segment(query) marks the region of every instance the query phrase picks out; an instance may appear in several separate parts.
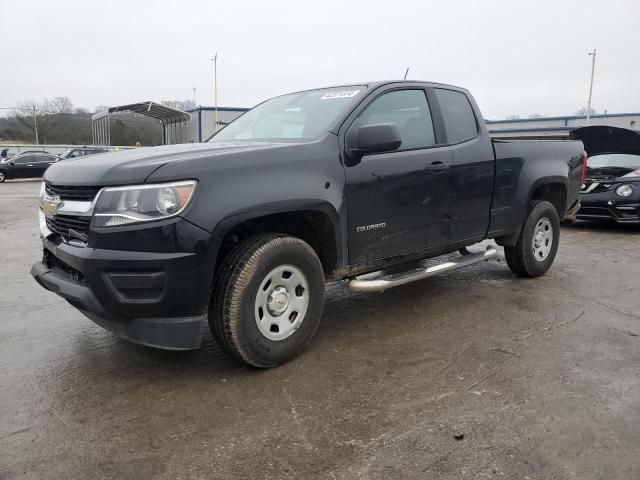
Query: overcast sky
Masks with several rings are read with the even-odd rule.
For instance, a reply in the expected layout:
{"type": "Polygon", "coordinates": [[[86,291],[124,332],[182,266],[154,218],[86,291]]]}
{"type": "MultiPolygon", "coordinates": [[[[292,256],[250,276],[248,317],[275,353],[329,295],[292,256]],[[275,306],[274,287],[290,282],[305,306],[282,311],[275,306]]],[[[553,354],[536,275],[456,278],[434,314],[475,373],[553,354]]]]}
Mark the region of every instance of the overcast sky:
{"type": "Polygon", "coordinates": [[[195,86],[197,104],[213,105],[213,52],[218,52],[219,106],[251,106],[265,98],[295,90],[363,81],[401,78],[410,66],[409,78],[456,84],[472,90],[486,118],[502,118],[510,114],[570,115],[586,104],[591,63],[587,51],[598,48],[592,107],[599,111],[618,112],[640,111],[640,0],[527,1],[389,1],[307,0],[282,1],[256,0],[178,1],[0,0],[0,40],[1,44],[0,107],[14,106],[20,100],[68,95],[76,106],[116,105],[135,101],[192,98],[195,86]]]}

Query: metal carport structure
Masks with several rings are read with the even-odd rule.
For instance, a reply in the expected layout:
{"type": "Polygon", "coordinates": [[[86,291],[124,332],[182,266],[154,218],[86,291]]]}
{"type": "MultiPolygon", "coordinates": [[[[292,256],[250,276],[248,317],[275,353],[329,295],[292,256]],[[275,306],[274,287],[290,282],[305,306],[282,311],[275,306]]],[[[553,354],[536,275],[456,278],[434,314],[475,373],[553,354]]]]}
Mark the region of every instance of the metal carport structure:
{"type": "Polygon", "coordinates": [[[157,120],[162,125],[162,141],[163,145],[169,144],[182,143],[184,140],[184,130],[185,124],[192,118],[189,113],[150,101],[142,102],[111,107],[104,111],[92,115],[92,132],[94,145],[111,145],[111,130],[110,119],[114,113],[128,111],[151,117],[157,120]]]}

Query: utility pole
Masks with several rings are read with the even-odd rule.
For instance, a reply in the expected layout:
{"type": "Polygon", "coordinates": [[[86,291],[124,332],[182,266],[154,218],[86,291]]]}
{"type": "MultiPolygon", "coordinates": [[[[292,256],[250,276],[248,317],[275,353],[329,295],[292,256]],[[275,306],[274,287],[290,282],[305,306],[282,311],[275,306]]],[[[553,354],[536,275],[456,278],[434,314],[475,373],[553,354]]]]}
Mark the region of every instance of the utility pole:
{"type": "Polygon", "coordinates": [[[35,141],[38,146],[39,143],[38,133],[37,120],[37,113],[35,104],[33,104],[33,111],[34,127],[35,137],[35,141]]]}
{"type": "Polygon", "coordinates": [[[588,125],[590,124],[591,108],[592,93],[594,77],[595,64],[596,60],[596,49],[594,48],[593,52],[589,52],[588,55],[592,57],[592,65],[590,83],[588,101],[587,105],[586,118],[586,124],[588,125]]]}
{"type": "Polygon", "coordinates": [[[211,60],[214,62],[214,101],[215,117],[215,121],[214,132],[217,132],[218,128],[218,100],[217,96],[218,92],[217,85],[217,57],[218,55],[217,52],[211,60]]]}
{"type": "Polygon", "coordinates": [[[193,92],[193,100],[194,108],[197,104],[196,103],[196,87],[194,87],[192,88],[193,92]]]}

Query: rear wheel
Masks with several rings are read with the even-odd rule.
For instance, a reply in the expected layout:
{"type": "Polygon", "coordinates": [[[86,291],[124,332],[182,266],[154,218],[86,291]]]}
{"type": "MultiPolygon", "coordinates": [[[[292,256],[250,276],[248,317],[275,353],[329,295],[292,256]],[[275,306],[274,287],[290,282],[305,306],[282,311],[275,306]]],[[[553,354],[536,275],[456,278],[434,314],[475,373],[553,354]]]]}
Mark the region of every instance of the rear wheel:
{"type": "Polygon", "coordinates": [[[275,366],[299,355],[309,344],[319,324],[324,300],[324,275],[321,263],[312,248],[302,240],[289,236],[270,234],[262,234],[251,238],[237,246],[226,258],[222,264],[215,280],[212,301],[209,308],[209,324],[214,336],[223,349],[233,357],[251,365],[262,368],[275,366]]]}
{"type": "Polygon", "coordinates": [[[548,201],[534,201],[531,206],[522,228],[516,246],[504,246],[505,257],[509,268],[518,275],[526,277],[535,277],[543,275],[551,266],[555,258],[559,244],[560,224],[556,208],[548,201]]]}

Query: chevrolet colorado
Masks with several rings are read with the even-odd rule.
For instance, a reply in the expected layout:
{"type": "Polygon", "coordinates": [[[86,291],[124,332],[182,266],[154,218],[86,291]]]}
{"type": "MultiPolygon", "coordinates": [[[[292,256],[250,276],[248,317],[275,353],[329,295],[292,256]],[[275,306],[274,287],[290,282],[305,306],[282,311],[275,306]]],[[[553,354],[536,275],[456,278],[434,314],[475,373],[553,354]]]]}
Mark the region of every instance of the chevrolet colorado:
{"type": "Polygon", "coordinates": [[[218,132],[205,143],[145,148],[62,162],[46,170],[41,192],[39,216],[44,258],[32,266],[31,274],[43,287],[58,294],[100,326],[139,344],[169,349],[192,349],[200,346],[203,321],[207,321],[216,340],[233,357],[256,367],[271,367],[297,356],[308,345],[320,322],[326,282],[347,280],[354,291],[378,291],[495,257],[495,248],[472,254],[465,248],[488,238],[503,246],[508,266],[519,276],[534,277],[546,273],[559,249],[559,221],[577,211],[585,158],[580,141],[491,141],[474,99],[466,89],[441,84],[409,81],[387,81],[309,90],[273,98],[252,109],[218,132]],[[416,261],[460,251],[461,259],[426,268],[415,268],[416,261]]]}

